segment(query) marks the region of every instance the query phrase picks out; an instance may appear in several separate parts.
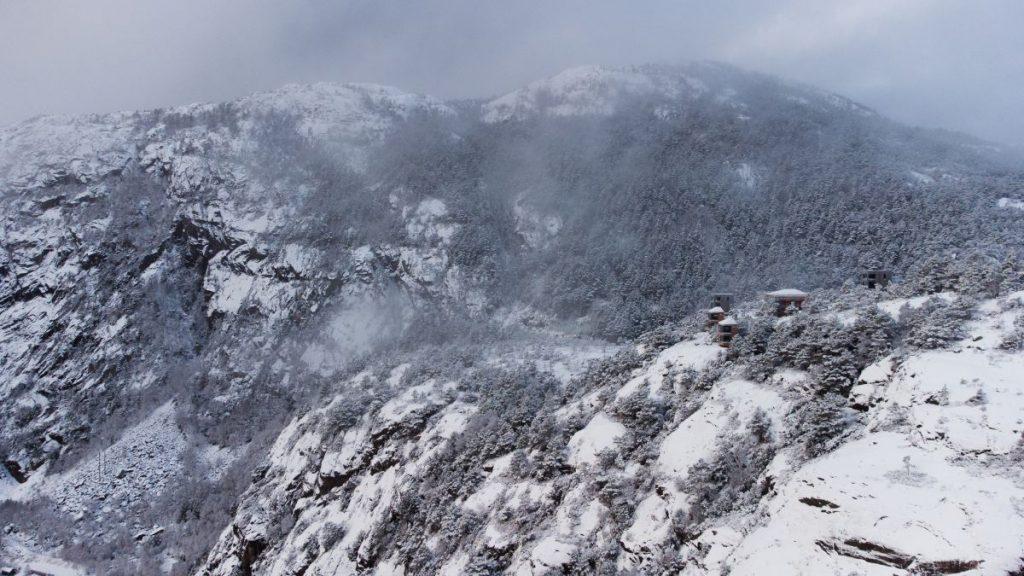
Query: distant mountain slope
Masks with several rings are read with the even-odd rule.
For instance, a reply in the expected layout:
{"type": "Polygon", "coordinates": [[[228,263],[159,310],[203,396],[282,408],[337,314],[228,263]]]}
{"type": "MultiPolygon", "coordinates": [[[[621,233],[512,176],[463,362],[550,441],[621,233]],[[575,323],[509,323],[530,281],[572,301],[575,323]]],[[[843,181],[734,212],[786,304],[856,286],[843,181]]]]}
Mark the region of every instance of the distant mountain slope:
{"type": "MultiPolygon", "coordinates": [[[[1024,238],[1024,168],[998,147],[960,135],[906,128],[840,96],[718,64],[702,63],[678,67],[578,68],[490,100],[447,102],[372,85],[294,85],[227,103],[81,117],[41,117],[0,131],[0,486],[0,506],[24,518],[9,541],[22,557],[57,552],[106,574],[198,571],[204,555],[225,526],[243,527],[232,511],[243,491],[275,490],[279,470],[250,486],[275,442],[273,466],[294,447],[279,434],[339,395],[350,397],[338,417],[346,430],[412,385],[452,422],[427,442],[437,448],[495,394],[510,394],[509,403],[555,397],[590,359],[703,308],[712,289],[727,288],[744,297],[785,284],[810,289],[837,288],[867,265],[892,269],[908,291],[927,293],[982,285],[1005,292],[1020,268],[1016,258],[1024,238]],[[435,378],[474,367],[498,369],[487,380],[450,390],[435,378]],[[387,379],[398,358],[426,366],[415,377],[387,379]],[[528,379],[508,375],[526,366],[537,369],[528,379]],[[131,459],[139,450],[155,460],[146,465],[131,459]]],[[[329,427],[300,451],[317,455],[343,440],[329,427]]],[[[291,526],[266,535],[280,553],[291,526]]],[[[622,432],[611,418],[594,424],[602,435],[622,432]]],[[[601,452],[587,436],[573,454],[601,452]]],[[[230,565],[223,549],[205,568],[230,565]]],[[[373,465],[388,468],[393,453],[373,465]]]]}

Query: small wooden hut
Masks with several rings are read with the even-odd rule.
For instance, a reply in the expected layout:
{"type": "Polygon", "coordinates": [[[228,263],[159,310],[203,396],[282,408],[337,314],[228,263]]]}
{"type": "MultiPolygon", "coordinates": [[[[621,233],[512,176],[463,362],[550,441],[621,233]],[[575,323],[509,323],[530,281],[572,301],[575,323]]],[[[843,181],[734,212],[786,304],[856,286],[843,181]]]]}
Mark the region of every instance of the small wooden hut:
{"type": "Polygon", "coordinates": [[[766,293],[768,297],[775,303],[775,315],[779,317],[785,316],[796,310],[802,309],[804,303],[808,297],[807,293],[797,289],[787,288],[766,293]]]}
{"type": "Polygon", "coordinates": [[[707,310],[707,314],[706,327],[711,327],[717,324],[726,318],[726,313],[724,309],[718,305],[707,310]]]}
{"type": "Polygon", "coordinates": [[[721,292],[713,294],[713,306],[721,308],[724,312],[729,312],[734,301],[734,295],[730,293],[721,292]]]}
{"type": "Polygon", "coordinates": [[[740,328],[738,321],[734,318],[730,316],[720,321],[717,325],[715,339],[721,347],[729,348],[734,337],[739,334],[740,328]]]}

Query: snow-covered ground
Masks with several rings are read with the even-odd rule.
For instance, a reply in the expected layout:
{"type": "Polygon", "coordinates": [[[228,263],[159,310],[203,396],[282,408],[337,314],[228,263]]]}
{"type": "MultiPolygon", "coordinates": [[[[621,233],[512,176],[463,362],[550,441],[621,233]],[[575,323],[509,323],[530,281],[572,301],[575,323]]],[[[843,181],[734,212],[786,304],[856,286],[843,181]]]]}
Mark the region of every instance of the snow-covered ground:
{"type": "Polygon", "coordinates": [[[726,351],[704,335],[682,341],[660,352],[653,363],[630,380],[616,392],[616,397],[621,399],[645,389],[650,398],[661,398],[666,394],[665,386],[670,371],[677,373],[683,370],[690,370],[698,372],[714,361],[722,357],[726,351]]]}
{"type": "Polygon", "coordinates": [[[881,430],[854,441],[796,471],[768,504],[766,523],[750,532],[727,557],[733,574],[783,573],[804,575],[853,573],[887,575],[940,562],[958,561],[973,568],[962,572],[974,574],[1005,574],[1019,565],[1018,555],[1022,545],[1020,500],[1024,491],[1015,481],[974,462],[959,462],[963,454],[943,446],[924,445],[909,434],[881,430]]]}
{"type": "Polygon", "coordinates": [[[1005,198],[1000,198],[997,202],[997,206],[1000,208],[1022,210],[1024,210],[1024,201],[1017,199],[1003,197],[1005,198]]]}
{"type": "MultiPolygon", "coordinates": [[[[981,304],[982,317],[973,323],[968,337],[950,349],[912,353],[892,368],[893,358],[886,358],[865,370],[855,394],[870,397],[866,432],[835,451],[782,474],[777,494],[767,502],[760,523],[722,557],[731,574],[886,574],[925,573],[1006,574],[1020,566],[1020,553],[1024,548],[1024,487],[1019,463],[1004,457],[1020,449],[1024,422],[1024,355],[1001,351],[996,346],[1020,309],[1005,313],[995,300],[981,304]]],[[[920,298],[884,304],[892,312],[904,304],[919,305],[920,298]]]]}

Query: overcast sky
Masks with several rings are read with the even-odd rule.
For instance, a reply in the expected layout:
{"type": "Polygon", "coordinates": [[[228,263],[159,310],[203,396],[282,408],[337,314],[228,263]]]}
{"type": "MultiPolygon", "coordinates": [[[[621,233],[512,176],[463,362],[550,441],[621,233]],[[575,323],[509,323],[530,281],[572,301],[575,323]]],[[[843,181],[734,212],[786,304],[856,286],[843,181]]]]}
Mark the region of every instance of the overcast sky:
{"type": "Polygon", "coordinates": [[[43,113],[113,111],[228,99],[289,82],[354,81],[382,83],[448,98],[497,94],[571,66],[583,64],[624,64],[714,59],[824,87],[860,101],[893,118],[913,124],[957,129],[1000,142],[1024,145],[1024,0],[805,0],[721,1],[445,0],[393,1],[381,0],[0,0],[0,126],[43,113]]]}

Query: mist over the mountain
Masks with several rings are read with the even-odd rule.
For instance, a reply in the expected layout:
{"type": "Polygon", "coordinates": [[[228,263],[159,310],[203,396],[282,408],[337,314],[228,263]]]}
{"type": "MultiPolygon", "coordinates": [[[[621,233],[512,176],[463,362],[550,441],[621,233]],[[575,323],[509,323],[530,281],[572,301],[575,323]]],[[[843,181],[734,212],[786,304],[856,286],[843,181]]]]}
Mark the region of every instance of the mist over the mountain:
{"type": "Polygon", "coordinates": [[[647,62],[670,64],[703,59],[722,61],[822,87],[869,105],[891,118],[913,125],[957,130],[1009,145],[1024,146],[1024,104],[1018,96],[1024,83],[1024,39],[1019,32],[1024,6],[1014,0],[990,0],[986,2],[857,0],[847,1],[789,0],[712,3],[689,0],[650,0],[641,7],[622,2],[571,0],[481,4],[470,0],[435,2],[308,1],[287,3],[241,0],[180,0],[173,4],[128,0],[52,0],[46,3],[13,1],[0,4],[0,98],[0,127],[41,114],[100,112],[174,106],[185,102],[232,100],[255,90],[271,90],[288,83],[335,82],[374,82],[449,99],[491,97],[580,64],[624,66],[647,62]]]}
{"type": "Polygon", "coordinates": [[[40,117],[0,130],[0,459],[0,565],[52,574],[739,574],[776,573],[1010,574],[1022,569],[1021,327],[1024,164],[1014,150],[961,134],[905,126],[838,94],[710,61],[676,66],[576,67],[491,99],[445,100],[370,84],[293,84],[233,101],[102,115],[40,117]],[[811,295],[793,308],[762,305],[765,291],[797,287],[811,295]],[[892,272],[892,284],[869,290],[859,279],[868,270],[892,272]],[[709,312],[714,292],[734,293],[735,308],[709,312]],[[740,325],[737,339],[721,339],[721,326],[740,325]]]}

